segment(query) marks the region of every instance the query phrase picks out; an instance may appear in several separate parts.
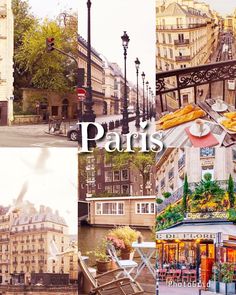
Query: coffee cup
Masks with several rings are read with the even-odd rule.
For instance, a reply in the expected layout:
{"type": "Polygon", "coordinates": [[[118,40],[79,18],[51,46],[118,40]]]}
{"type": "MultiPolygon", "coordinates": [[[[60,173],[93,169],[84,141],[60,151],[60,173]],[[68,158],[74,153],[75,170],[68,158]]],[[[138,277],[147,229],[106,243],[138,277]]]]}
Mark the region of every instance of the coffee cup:
{"type": "Polygon", "coordinates": [[[222,109],[223,104],[223,100],[222,99],[218,99],[217,98],[216,103],[217,108],[222,109]]]}
{"type": "Polygon", "coordinates": [[[194,124],[195,129],[197,133],[202,133],[204,129],[204,122],[202,120],[198,119],[197,119],[194,124]]]}

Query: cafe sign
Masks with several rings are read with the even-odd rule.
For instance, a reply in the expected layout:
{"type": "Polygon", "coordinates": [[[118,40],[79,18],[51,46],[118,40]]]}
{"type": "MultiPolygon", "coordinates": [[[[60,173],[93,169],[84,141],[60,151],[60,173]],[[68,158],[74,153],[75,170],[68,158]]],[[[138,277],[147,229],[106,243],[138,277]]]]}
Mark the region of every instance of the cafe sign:
{"type": "Polygon", "coordinates": [[[157,240],[173,240],[177,239],[182,240],[198,240],[196,239],[215,240],[216,238],[216,234],[214,233],[188,233],[184,232],[186,233],[157,233],[156,236],[157,240]]]}

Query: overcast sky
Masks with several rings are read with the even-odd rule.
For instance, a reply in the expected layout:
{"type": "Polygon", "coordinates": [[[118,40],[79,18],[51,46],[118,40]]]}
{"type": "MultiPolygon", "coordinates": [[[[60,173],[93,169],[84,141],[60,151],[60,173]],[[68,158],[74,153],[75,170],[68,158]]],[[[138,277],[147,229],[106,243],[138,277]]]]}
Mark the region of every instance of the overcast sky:
{"type": "MultiPolygon", "coordinates": [[[[134,61],[137,56],[141,63],[139,72],[144,71],[147,79],[151,84],[152,89],[154,89],[155,83],[155,0],[92,0],[92,8],[91,12],[92,18],[92,45],[97,51],[105,56],[109,61],[118,63],[123,71],[123,50],[121,36],[124,30],[126,30],[130,38],[127,63],[127,79],[136,84],[136,73],[134,61]]],[[[42,6],[40,1],[36,0],[30,0],[33,12],[42,17],[55,15],[59,12],[69,8],[78,9],[79,15],[79,33],[87,40],[87,0],[50,0],[46,6],[42,6]]]]}
{"type": "Polygon", "coordinates": [[[219,0],[205,0],[206,3],[210,4],[210,5],[213,9],[217,11],[224,16],[226,14],[230,14],[235,10],[236,6],[236,1],[234,0],[225,0],[227,1],[219,0]]]}
{"type": "Polygon", "coordinates": [[[41,205],[45,205],[51,207],[53,211],[58,210],[61,216],[64,217],[69,227],[70,234],[77,234],[77,171],[78,167],[77,162],[77,148],[56,148],[46,149],[34,148],[0,148],[0,184],[1,200],[0,205],[11,205],[13,200],[17,198],[24,184],[27,183],[27,190],[25,194],[24,199],[36,204],[37,209],[41,205]]]}

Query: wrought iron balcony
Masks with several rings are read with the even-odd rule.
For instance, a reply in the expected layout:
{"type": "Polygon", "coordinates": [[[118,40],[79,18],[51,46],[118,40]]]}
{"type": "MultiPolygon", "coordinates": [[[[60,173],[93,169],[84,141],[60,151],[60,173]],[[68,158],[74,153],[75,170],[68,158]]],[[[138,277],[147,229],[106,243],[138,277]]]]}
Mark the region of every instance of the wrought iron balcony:
{"type": "MultiPolygon", "coordinates": [[[[160,110],[158,107],[158,113],[163,112],[171,108],[166,104],[164,106],[165,99],[165,95],[173,95],[174,92],[178,105],[179,109],[182,106],[181,93],[184,90],[192,90],[193,100],[196,104],[198,99],[197,91],[199,86],[204,85],[208,85],[208,97],[211,98],[212,92],[212,87],[214,87],[214,82],[222,82],[222,94],[223,100],[225,100],[226,94],[226,80],[234,80],[236,77],[236,60],[229,60],[231,61],[212,63],[194,67],[185,68],[162,72],[156,74],[156,87],[157,103],[160,104],[160,110]],[[166,81],[170,79],[173,81],[172,85],[166,81]]],[[[236,99],[235,102],[236,105],[236,99]]]]}
{"type": "Polygon", "coordinates": [[[187,45],[191,42],[190,41],[189,39],[186,39],[182,40],[174,40],[174,44],[177,45],[187,45]]]}
{"type": "Polygon", "coordinates": [[[165,31],[163,30],[186,30],[199,28],[204,27],[208,26],[207,25],[206,23],[202,24],[196,24],[180,25],[157,25],[157,31],[161,30],[165,31]]]}
{"type": "Polygon", "coordinates": [[[190,61],[191,59],[191,57],[189,56],[176,56],[175,58],[176,62],[190,61]]]}

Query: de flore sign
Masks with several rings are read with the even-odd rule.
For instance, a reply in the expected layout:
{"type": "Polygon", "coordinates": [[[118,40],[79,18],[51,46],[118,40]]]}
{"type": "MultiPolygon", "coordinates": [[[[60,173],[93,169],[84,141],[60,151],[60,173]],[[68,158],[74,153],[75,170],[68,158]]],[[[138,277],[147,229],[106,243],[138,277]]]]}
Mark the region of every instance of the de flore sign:
{"type": "Polygon", "coordinates": [[[216,234],[214,233],[157,233],[157,239],[160,240],[172,240],[176,239],[183,240],[194,240],[199,239],[212,240],[216,239],[216,234]]]}

